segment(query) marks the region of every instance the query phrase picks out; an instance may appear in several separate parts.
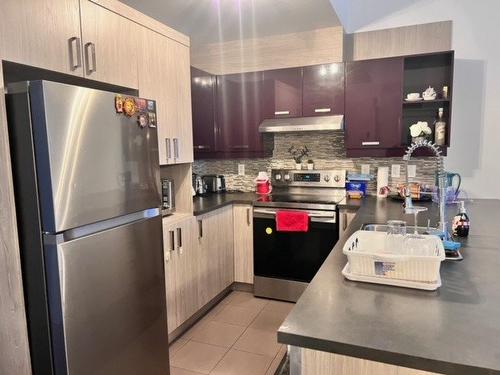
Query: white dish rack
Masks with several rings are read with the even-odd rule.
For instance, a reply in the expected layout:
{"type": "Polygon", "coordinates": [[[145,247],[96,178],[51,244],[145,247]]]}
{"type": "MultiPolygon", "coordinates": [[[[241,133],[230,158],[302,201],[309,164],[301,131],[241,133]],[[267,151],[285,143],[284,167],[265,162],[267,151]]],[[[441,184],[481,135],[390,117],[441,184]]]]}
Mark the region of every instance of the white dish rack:
{"type": "Polygon", "coordinates": [[[343,252],[348,258],[348,265],[343,272],[345,277],[352,280],[398,285],[399,279],[401,286],[432,290],[440,286],[440,264],[445,258],[445,253],[442,243],[438,237],[430,235],[422,236],[427,250],[425,254],[405,254],[402,248],[400,253],[388,253],[385,247],[387,234],[383,232],[367,231],[360,230],[352,234],[346,242],[343,248],[343,252]],[[437,285],[434,288],[428,285],[437,285]]]}

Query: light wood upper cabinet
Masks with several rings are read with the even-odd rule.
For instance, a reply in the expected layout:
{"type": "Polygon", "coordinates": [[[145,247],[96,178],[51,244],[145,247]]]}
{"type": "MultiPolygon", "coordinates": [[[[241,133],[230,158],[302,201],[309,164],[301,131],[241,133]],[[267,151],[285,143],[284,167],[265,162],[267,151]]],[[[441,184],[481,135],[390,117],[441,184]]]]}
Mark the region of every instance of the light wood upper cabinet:
{"type": "Polygon", "coordinates": [[[81,0],[81,19],[84,71],[86,78],[126,87],[138,88],[138,56],[139,30],[143,28],[132,21],[88,0],[81,0]]]}
{"type": "Polygon", "coordinates": [[[189,48],[160,34],[147,29],[142,29],[140,33],[139,74],[139,92],[141,96],[157,100],[158,132],[160,165],[193,162],[192,125],[190,83],[189,48]]]}
{"type": "Polygon", "coordinates": [[[253,220],[252,205],[238,205],[233,205],[234,235],[234,281],[251,284],[254,284],[253,255],[253,220]]]}
{"type": "Polygon", "coordinates": [[[69,74],[83,76],[80,34],[79,0],[1,0],[0,5],[0,60],[5,60],[69,74]]]}

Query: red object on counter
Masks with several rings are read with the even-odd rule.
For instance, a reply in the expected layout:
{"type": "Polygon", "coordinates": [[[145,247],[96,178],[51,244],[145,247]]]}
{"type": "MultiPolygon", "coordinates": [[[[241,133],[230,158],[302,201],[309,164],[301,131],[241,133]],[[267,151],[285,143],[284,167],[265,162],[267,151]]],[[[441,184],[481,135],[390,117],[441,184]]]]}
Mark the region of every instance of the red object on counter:
{"type": "Polygon", "coordinates": [[[256,183],[256,193],[259,194],[270,194],[272,190],[271,184],[269,180],[257,180],[256,183]]]}
{"type": "Polygon", "coordinates": [[[308,232],[309,228],[309,217],[307,213],[296,211],[278,211],[276,214],[276,230],[282,232],[308,232]]]}

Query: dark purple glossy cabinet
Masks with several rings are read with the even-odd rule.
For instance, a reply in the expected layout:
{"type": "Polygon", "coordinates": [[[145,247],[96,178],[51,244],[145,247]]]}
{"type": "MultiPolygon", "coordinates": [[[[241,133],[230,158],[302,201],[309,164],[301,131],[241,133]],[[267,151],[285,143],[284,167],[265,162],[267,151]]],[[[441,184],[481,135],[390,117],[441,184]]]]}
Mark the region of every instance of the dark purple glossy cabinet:
{"type": "Polygon", "coordinates": [[[368,60],[351,62],[346,64],[345,85],[345,128],[347,156],[389,156],[390,153],[383,150],[396,150],[401,148],[401,134],[403,71],[404,62],[403,58],[389,58],[383,59],[368,60]]]}
{"type": "Polygon", "coordinates": [[[289,117],[298,117],[302,116],[302,68],[286,68],[288,69],[269,70],[263,72],[263,81],[262,104],[263,116],[267,119],[289,117]]]}
{"type": "Polygon", "coordinates": [[[344,114],[344,63],[333,63],[311,66],[307,66],[303,68],[303,117],[344,114]]]}
{"type": "Polygon", "coordinates": [[[216,77],[204,71],[191,67],[191,87],[192,109],[193,135],[193,144],[195,157],[201,157],[215,151],[215,89],[216,77]]]}
{"type": "Polygon", "coordinates": [[[261,100],[262,92],[262,72],[251,73],[233,74],[218,76],[217,81],[216,101],[217,105],[216,110],[217,115],[216,126],[216,150],[221,153],[242,154],[250,154],[262,151],[262,137],[258,130],[262,118],[261,100]]]}

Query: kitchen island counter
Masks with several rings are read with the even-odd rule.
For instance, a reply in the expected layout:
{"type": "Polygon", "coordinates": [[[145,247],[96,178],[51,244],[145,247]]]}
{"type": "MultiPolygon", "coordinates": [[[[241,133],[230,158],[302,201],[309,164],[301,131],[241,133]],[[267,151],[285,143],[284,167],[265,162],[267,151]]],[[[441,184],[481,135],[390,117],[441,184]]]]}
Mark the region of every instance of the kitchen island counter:
{"type": "MultiPolygon", "coordinates": [[[[471,223],[471,234],[463,243],[462,253],[465,259],[460,262],[443,261],[441,269],[442,287],[433,292],[347,281],[340,272],[348,261],[341,251],[347,238],[365,223],[384,223],[391,219],[403,219],[411,223],[413,218],[404,214],[400,202],[369,197],[363,200],[357,214],[287,318],[278,331],[278,341],[289,345],[416,369],[447,374],[500,374],[500,232],[496,226],[500,219],[500,200],[478,200],[467,205],[471,223]]],[[[427,225],[427,219],[431,218],[431,224],[436,225],[438,214],[437,205],[428,204],[429,210],[419,216],[419,225],[427,225]]],[[[451,217],[457,208],[449,206],[451,217]]]]}

